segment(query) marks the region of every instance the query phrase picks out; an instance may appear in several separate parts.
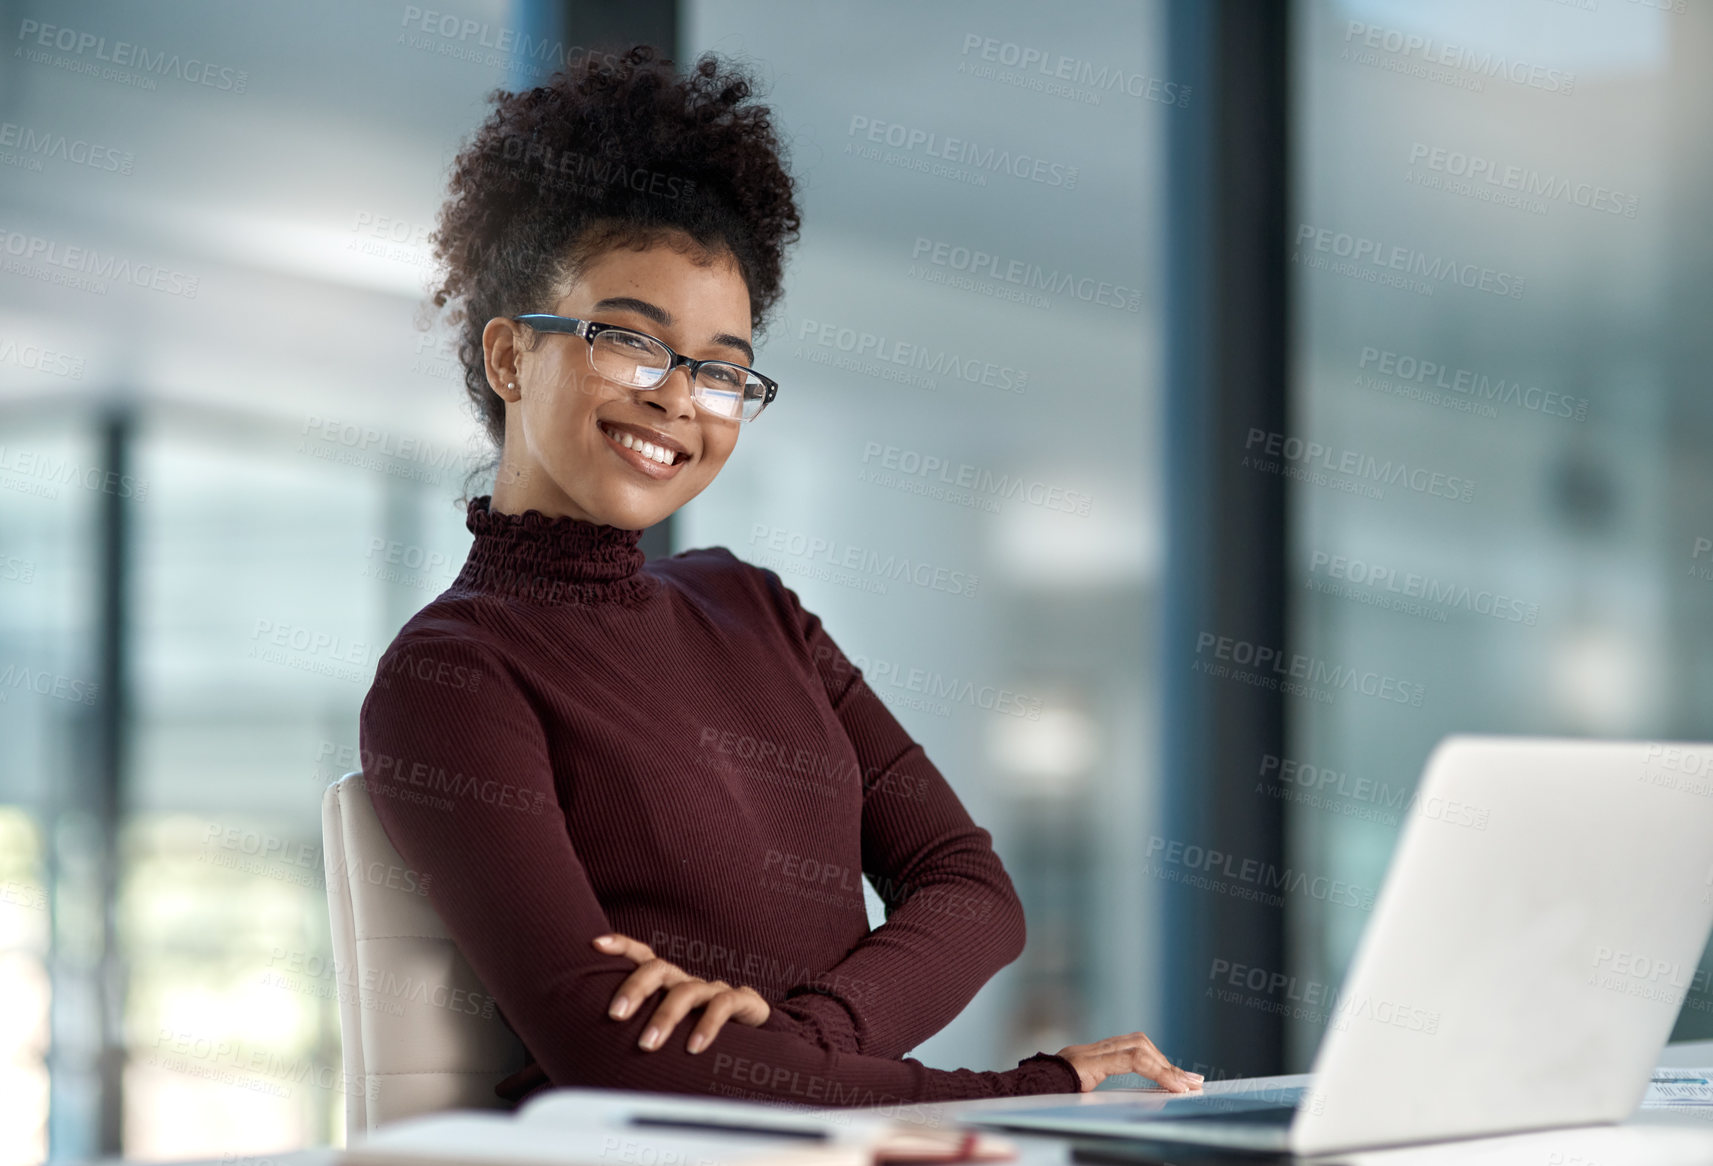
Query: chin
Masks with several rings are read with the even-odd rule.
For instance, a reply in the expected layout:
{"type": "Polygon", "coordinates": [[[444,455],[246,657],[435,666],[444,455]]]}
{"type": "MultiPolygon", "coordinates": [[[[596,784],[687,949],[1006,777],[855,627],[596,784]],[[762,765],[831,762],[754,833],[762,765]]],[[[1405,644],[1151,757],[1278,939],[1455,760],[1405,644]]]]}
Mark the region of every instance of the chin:
{"type": "Polygon", "coordinates": [[[638,530],[645,529],[661,521],[678,508],[676,503],[664,506],[657,501],[652,504],[616,502],[589,508],[589,512],[594,521],[623,529],[638,530]]]}
{"type": "Polygon", "coordinates": [[[610,525],[629,530],[642,530],[654,525],[667,517],[670,511],[654,514],[643,514],[637,517],[621,516],[606,520],[610,525]]]}

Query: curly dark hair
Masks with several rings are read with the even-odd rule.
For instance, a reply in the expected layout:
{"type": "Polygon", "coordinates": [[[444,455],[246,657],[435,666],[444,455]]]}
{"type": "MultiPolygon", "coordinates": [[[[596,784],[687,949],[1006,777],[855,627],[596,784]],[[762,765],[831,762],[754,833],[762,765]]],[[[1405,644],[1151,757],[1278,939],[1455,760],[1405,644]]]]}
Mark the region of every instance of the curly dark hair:
{"type": "Polygon", "coordinates": [[[683,77],[651,44],[636,44],[621,55],[588,54],[577,66],[557,72],[543,85],[514,93],[498,88],[487,96],[496,108],[457,156],[431,244],[445,276],[432,294],[435,308],[459,301],[447,319],[457,330],[466,392],[496,453],[485,466],[492,469],[504,440],[504,401],[487,385],[481,332],[490,318],[544,310],[599,255],[620,245],[640,249],[683,232],[699,243],[707,262],[726,252],[736,259],[751,298],[753,333],[758,337],[782,291],[785,247],[800,237],[795,187],[768,107],[747,102],[757,86],[744,70],[705,52],[683,77]]]}

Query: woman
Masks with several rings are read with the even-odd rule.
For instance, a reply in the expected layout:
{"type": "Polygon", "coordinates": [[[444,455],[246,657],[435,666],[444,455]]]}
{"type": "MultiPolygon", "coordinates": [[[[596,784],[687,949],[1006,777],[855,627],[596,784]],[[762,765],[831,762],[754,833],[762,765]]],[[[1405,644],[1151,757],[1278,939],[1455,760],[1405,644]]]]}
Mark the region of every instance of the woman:
{"type": "Polygon", "coordinates": [[[448,274],[434,301],[456,300],[467,391],[499,453],[493,493],[466,504],[474,544],[454,584],[409,620],[382,658],[360,717],[367,785],[382,825],[534,1061],[497,1090],[515,1102],[541,1086],[573,1084],[865,1105],[1091,1089],[1109,1074],[1139,1072],[1176,1091],[1199,1088],[1200,1076],[1173,1068],[1140,1032],[1033,1057],[1004,1072],[932,1070],[902,1055],[945,1025],[1024,944],[1022,912],[1004,868],[941,775],[781,578],[715,546],[644,564],[639,535],[707,488],[777,387],[752,366],[751,340],[781,293],[782,249],[797,238],[799,217],[767,108],[747,103],[748,80],[707,55],[682,79],[646,45],[605,67],[592,61],[536,90],[495,96],[496,110],[459,157],[434,243],[448,274]],[[887,922],[870,932],[860,887],[866,873],[887,900],[887,922]]]}

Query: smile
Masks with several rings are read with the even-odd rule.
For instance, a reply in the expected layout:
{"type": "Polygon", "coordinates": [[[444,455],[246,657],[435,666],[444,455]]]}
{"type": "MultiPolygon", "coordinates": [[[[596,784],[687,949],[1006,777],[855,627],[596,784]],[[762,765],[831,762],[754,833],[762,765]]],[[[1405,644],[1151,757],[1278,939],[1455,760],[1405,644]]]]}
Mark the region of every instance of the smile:
{"type": "Polygon", "coordinates": [[[674,477],[678,469],[691,456],[640,439],[627,432],[598,423],[599,428],[612,448],[630,465],[656,480],[674,477]]]}

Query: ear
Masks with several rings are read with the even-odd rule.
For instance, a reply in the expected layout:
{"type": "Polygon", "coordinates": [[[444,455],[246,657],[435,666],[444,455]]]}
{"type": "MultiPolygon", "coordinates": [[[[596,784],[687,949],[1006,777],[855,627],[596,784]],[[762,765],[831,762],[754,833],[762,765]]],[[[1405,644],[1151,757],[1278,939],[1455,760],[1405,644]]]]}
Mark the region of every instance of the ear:
{"type": "Polygon", "coordinates": [[[485,326],[482,335],[486,376],[490,389],[507,402],[516,402],[521,399],[519,361],[519,330],[512,321],[504,317],[496,317],[489,320],[485,326]]]}

